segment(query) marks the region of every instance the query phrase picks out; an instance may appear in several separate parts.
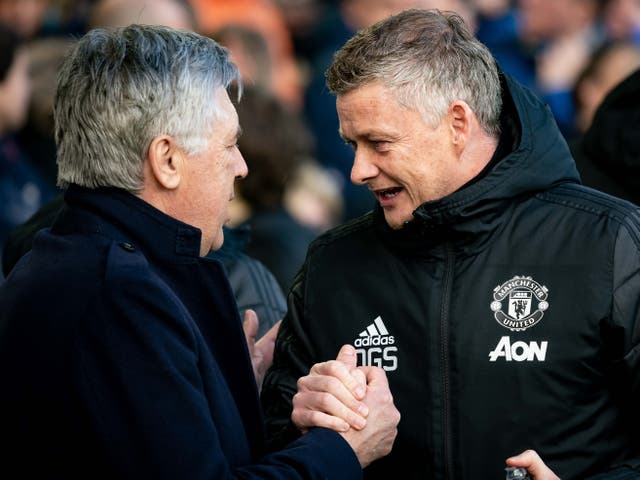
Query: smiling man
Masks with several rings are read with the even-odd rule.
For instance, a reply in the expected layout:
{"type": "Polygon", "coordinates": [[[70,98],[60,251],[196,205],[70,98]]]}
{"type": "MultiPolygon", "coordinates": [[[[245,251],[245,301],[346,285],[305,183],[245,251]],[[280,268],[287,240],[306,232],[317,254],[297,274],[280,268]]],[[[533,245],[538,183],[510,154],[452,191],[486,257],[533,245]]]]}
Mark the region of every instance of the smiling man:
{"type": "Polygon", "coordinates": [[[524,467],[537,479],[582,479],[602,472],[605,478],[637,478],[640,455],[637,408],[640,396],[640,211],[634,205],[581,186],[575,164],[548,108],[526,89],[500,73],[488,50],[468,31],[459,15],[431,10],[408,10],[360,31],[337,52],[327,74],[327,86],[335,95],[341,135],[354,149],[351,181],[367,186],[378,202],[371,213],[326,233],[310,246],[306,261],[289,295],[289,310],[279,331],[273,365],[266,377],[262,395],[273,439],[287,438],[292,425],[303,429],[311,419],[322,418],[327,426],[358,425],[344,414],[357,412],[358,404],[349,393],[350,375],[317,368],[306,374],[309,365],[332,357],[336,347],[348,341],[354,345],[359,364],[385,368],[402,419],[393,452],[365,470],[366,479],[390,479],[402,472],[402,479],[504,479],[506,465],[524,467]],[[623,463],[618,477],[605,472],[623,463]]]}
{"type": "MultiPolygon", "coordinates": [[[[358,479],[364,466],[391,450],[399,419],[382,369],[360,369],[368,393],[359,399],[370,409],[368,427],[341,433],[322,428],[308,429],[305,437],[277,452],[267,456],[257,384],[273,350],[273,333],[248,346],[223,264],[205,255],[222,247],[235,181],[248,173],[237,143],[241,128],[226,89],[239,76],[236,66],[228,60],[228,51],[209,38],[164,27],[133,25],[116,30],[92,30],[72,48],[60,71],[54,110],[60,186],[66,187],[64,206],[52,227],[36,234],[31,251],[21,258],[0,289],[0,429],[6,438],[0,470],[14,478],[169,479],[358,479]]],[[[248,314],[247,338],[256,330],[255,318],[248,314]]]]}

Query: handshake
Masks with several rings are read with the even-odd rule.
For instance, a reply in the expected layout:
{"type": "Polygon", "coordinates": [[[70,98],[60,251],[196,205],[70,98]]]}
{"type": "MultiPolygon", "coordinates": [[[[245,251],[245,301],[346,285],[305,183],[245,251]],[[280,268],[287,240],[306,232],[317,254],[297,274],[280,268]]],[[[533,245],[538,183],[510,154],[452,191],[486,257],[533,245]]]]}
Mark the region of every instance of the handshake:
{"type": "Polygon", "coordinates": [[[298,380],[298,391],[293,398],[292,421],[303,433],[312,427],[325,427],[339,432],[352,448],[363,468],[373,461],[390,453],[397,434],[397,426],[400,420],[400,414],[394,404],[385,372],[379,367],[365,366],[357,367],[357,358],[355,350],[351,345],[344,345],[340,350],[336,359],[314,365],[307,375],[298,380]]]}

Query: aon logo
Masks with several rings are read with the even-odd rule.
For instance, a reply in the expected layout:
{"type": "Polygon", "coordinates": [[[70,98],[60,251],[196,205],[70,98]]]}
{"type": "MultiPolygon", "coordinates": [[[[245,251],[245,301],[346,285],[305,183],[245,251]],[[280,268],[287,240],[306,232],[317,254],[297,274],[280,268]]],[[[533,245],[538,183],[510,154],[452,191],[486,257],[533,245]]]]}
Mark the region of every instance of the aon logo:
{"type": "Polygon", "coordinates": [[[512,344],[509,336],[503,336],[494,350],[489,353],[489,358],[491,362],[495,362],[500,358],[504,358],[507,362],[514,361],[518,362],[527,361],[545,361],[548,343],[547,341],[537,342],[532,341],[528,343],[521,341],[517,341],[512,344]]]}

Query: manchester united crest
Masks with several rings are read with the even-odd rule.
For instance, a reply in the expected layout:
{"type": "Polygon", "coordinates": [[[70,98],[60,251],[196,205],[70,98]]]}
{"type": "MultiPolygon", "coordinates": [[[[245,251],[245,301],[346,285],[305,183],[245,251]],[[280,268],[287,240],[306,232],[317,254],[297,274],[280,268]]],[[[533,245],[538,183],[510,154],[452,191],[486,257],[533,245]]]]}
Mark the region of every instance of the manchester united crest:
{"type": "Polygon", "coordinates": [[[493,295],[494,300],[490,306],[495,318],[500,325],[513,331],[523,331],[539,322],[542,318],[545,311],[549,308],[547,287],[540,284],[528,276],[514,276],[513,278],[494,288],[493,295]]]}

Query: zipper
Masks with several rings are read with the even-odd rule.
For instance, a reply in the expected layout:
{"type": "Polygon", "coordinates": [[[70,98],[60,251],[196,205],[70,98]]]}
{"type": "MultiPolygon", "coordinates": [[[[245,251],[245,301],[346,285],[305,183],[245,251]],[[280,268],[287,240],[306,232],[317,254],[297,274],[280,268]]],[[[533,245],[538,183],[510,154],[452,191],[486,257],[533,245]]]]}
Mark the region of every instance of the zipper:
{"type": "Polygon", "coordinates": [[[451,431],[450,394],[449,340],[449,320],[450,302],[453,279],[454,253],[451,244],[445,243],[445,268],[443,280],[443,290],[440,321],[442,373],[443,399],[442,419],[444,466],[444,478],[448,480],[453,478],[453,463],[451,431]]]}

